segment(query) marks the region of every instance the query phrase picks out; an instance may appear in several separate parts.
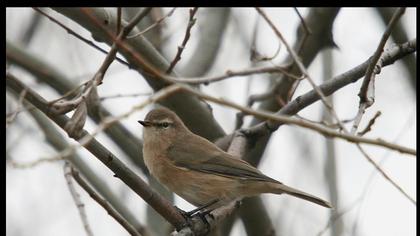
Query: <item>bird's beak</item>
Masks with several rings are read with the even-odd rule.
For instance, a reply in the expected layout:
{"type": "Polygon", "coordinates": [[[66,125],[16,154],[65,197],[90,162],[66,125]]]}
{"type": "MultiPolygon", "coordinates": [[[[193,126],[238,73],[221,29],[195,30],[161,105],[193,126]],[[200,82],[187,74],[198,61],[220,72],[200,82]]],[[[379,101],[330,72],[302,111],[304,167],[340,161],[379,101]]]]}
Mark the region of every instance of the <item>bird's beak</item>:
{"type": "Polygon", "coordinates": [[[149,121],[144,121],[140,120],[138,121],[142,126],[147,127],[151,126],[153,124],[149,121]]]}

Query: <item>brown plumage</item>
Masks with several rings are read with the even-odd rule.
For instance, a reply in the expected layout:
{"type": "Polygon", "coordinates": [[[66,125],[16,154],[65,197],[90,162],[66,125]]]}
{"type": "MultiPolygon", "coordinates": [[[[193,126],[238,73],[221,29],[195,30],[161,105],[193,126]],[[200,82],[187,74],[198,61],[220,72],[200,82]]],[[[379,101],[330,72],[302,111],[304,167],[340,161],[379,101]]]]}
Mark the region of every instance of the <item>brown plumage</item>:
{"type": "Polygon", "coordinates": [[[185,126],[180,118],[173,112],[165,108],[159,108],[151,111],[147,114],[144,121],[139,121],[144,127],[143,140],[144,138],[143,153],[145,164],[153,176],[170,190],[174,192],[195,206],[202,206],[216,199],[220,200],[212,208],[225,204],[235,199],[257,195],[262,193],[287,194],[330,208],[330,203],[312,195],[287,186],[265,175],[248,163],[234,157],[207,140],[193,133],[185,126]]]}

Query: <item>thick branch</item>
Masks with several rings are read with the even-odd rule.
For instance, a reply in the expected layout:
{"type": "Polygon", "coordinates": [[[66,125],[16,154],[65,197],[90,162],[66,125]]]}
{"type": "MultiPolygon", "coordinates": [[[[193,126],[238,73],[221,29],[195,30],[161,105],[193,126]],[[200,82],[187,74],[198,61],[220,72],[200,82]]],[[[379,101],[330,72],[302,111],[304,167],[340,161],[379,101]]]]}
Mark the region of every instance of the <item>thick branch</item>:
{"type": "MultiPolygon", "coordinates": [[[[86,178],[88,182],[92,184],[99,193],[125,218],[140,232],[145,236],[150,234],[142,224],[138,220],[120,200],[117,195],[112,192],[109,187],[104,181],[96,175],[95,170],[91,169],[79,155],[73,154],[66,159],[73,164],[82,174],[86,178]]],[[[65,149],[70,145],[65,139],[58,131],[51,121],[41,112],[37,109],[28,109],[30,113],[35,120],[38,124],[41,130],[43,131],[46,138],[47,142],[51,144],[56,150],[61,151],[65,149]]]]}
{"type": "MultiPolygon", "coordinates": [[[[61,73],[51,65],[46,62],[41,60],[28,52],[8,41],[6,41],[6,57],[9,61],[26,70],[33,75],[39,80],[47,84],[57,91],[61,94],[64,94],[72,90],[77,86],[72,81],[72,80],[61,73]]],[[[105,131],[106,133],[135,164],[140,167],[145,174],[148,174],[148,171],[144,164],[142,156],[142,141],[138,138],[120,122],[116,122],[105,131]]],[[[105,118],[113,116],[105,107],[100,104],[93,109],[88,109],[88,115],[97,123],[101,123],[105,118]]]]}
{"type": "MultiPolygon", "coordinates": [[[[412,54],[402,59],[402,61],[408,72],[410,76],[406,78],[410,81],[410,82],[412,86],[411,87],[415,95],[416,93],[416,87],[417,89],[416,83],[417,79],[416,74],[416,55],[412,54]]],[[[400,22],[402,21],[398,21],[391,35],[395,43],[400,43],[407,42],[409,39],[407,32],[407,31],[404,27],[404,25],[400,22]]],[[[385,25],[389,24],[388,23],[391,19],[396,8],[384,7],[380,7],[376,9],[378,12],[384,24],[385,25]]]]}
{"type": "MultiPolygon", "coordinates": [[[[183,93],[178,93],[170,99],[163,100],[161,103],[166,106],[175,111],[193,132],[210,140],[213,140],[224,135],[224,132],[220,126],[214,119],[207,105],[195,98],[183,93]]],[[[149,84],[156,92],[169,84],[167,82],[154,75],[146,65],[151,66],[159,72],[165,71],[170,65],[144,37],[141,35],[133,39],[128,40],[122,44],[118,43],[121,50],[119,51],[145,78],[149,84]],[[138,63],[138,57],[140,54],[146,64],[138,63]]],[[[102,40],[109,44],[115,43],[114,36],[111,32],[116,29],[115,24],[116,18],[114,13],[101,8],[90,9],[90,11],[98,20],[98,22],[108,22],[105,24],[97,25],[97,23],[92,21],[78,9],[72,8],[55,8],[53,9],[73,20],[92,33],[96,40],[102,40]]],[[[135,34],[139,31],[134,29],[132,33],[135,34]]]]}
{"type": "MultiPolygon", "coordinates": [[[[349,84],[357,81],[364,75],[367,68],[370,62],[370,58],[368,60],[356,67],[346,72],[331,79],[324,83],[319,86],[320,90],[327,96],[331,95],[338,90],[349,84]]],[[[320,99],[319,94],[317,94],[315,90],[312,90],[298,97],[294,100],[290,102],[279,111],[275,114],[284,115],[293,115],[297,113],[306,107],[312,104],[320,99]]],[[[396,45],[387,51],[383,56],[383,65],[384,67],[389,65],[409,54],[416,52],[416,38],[410,41],[400,45],[396,45]]],[[[275,123],[269,121],[265,124],[259,124],[258,126],[262,127],[267,125],[271,129],[276,129],[282,124],[280,123],[275,124],[275,123]]]]}
{"type": "Polygon", "coordinates": [[[76,181],[89,195],[92,199],[93,199],[105,209],[108,213],[111,216],[123,227],[132,235],[135,236],[141,236],[141,234],[127,221],[104,199],[92,189],[86,181],[82,179],[82,178],[77,171],[73,168],[71,168],[71,173],[73,177],[76,181]]]}
{"type": "Polygon", "coordinates": [[[357,143],[372,144],[370,145],[380,146],[401,152],[413,155],[416,155],[416,150],[410,148],[385,141],[381,139],[371,139],[348,134],[349,133],[340,133],[333,129],[314,123],[302,119],[298,119],[280,114],[275,114],[263,111],[257,111],[223,99],[217,98],[198,92],[198,91],[188,87],[182,86],[181,89],[186,91],[206,100],[237,109],[244,113],[252,115],[261,119],[266,119],[267,121],[262,124],[250,128],[244,131],[248,136],[259,136],[267,134],[267,132],[272,132],[280,126],[280,124],[287,123],[310,129],[318,132],[328,137],[335,137],[344,139],[350,142],[357,143]]]}
{"type": "MultiPolygon", "coordinates": [[[[172,204],[162,197],[145,183],[142,179],[126,166],[114,155],[95,139],[92,137],[91,141],[85,144],[85,148],[89,151],[110,169],[115,173],[115,176],[119,178],[142,198],[158,212],[176,228],[181,229],[185,223],[185,219],[183,217],[172,204]]],[[[32,90],[28,88],[12,75],[7,72],[6,86],[18,93],[27,88],[28,92],[26,98],[30,103],[40,109],[43,113],[48,115],[56,124],[63,128],[64,128],[69,119],[65,116],[61,115],[55,115],[49,112],[49,109],[46,101],[32,90]]],[[[82,130],[82,136],[89,136],[88,131],[82,130]]]]}

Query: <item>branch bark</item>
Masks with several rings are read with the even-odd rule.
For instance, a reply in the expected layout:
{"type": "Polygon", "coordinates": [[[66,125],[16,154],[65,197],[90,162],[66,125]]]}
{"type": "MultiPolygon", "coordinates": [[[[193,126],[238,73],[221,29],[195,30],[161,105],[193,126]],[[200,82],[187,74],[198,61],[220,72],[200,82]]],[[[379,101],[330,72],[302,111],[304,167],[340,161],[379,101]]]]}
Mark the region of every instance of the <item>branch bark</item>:
{"type": "MultiPolygon", "coordinates": [[[[191,131],[211,141],[216,139],[225,135],[224,131],[214,119],[208,105],[195,98],[184,93],[179,93],[169,99],[162,101],[161,104],[175,111],[185,123],[191,131]]],[[[93,22],[79,9],[73,8],[52,8],[56,11],[71,19],[92,33],[92,35],[96,40],[105,42],[110,45],[115,41],[107,33],[112,32],[116,30],[116,18],[115,13],[101,8],[90,9],[93,16],[100,22],[106,22],[102,27],[107,28],[107,32],[93,22]]],[[[140,36],[126,41],[126,44],[130,46],[133,50],[147,60],[155,69],[164,72],[169,66],[168,61],[162,57],[154,47],[141,35],[140,36]]],[[[148,68],[143,68],[136,60],[131,53],[126,50],[118,50],[142,76],[143,75],[146,80],[153,89],[157,91],[168,85],[165,81],[160,79],[145,72],[148,68]]],[[[138,30],[134,29],[132,33],[136,34],[138,30]]]]}
{"type": "MultiPolygon", "coordinates": [[[[183,228],[186,222],[182,215],[172,206],[173,205],[152,189],[137,175],[125,165],[114,155],[95,139],[92,137],[91,141],[84,145],[86,149],[90,152],[115,173],[115,176],[119,178],[164,217],[176,228],[179,229],[183,228]]],[[[62,128],[64,128],[69,119],[63,115],[55,115],[50,112],[46,101],[36,93],[27,87],[11,74],[7,73],[6,76],[6,86],[18,93],[27,88],[27,93],[26,100],[35,106],[62,128]]],[[[88,131],[82,130],[82,136],[85,137],[89,136],[88,131]]]]}

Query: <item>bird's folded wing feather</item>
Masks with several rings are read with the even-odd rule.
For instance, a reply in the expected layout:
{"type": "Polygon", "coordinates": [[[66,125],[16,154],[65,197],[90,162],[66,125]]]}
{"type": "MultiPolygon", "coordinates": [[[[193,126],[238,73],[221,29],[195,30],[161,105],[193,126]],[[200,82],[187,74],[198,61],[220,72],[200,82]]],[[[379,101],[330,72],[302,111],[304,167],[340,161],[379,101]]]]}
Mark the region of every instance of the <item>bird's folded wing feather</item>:
{"type": "Polygon", "coordinates": [[[202,141],[194,145],[195,144],[176,144],[171,146],[167,151],[167,156],[174,164],[174,165],[192,170],[232,178],[239,178],[248,180],[267,181],[278,183],[279,182],[265,175],[248,163],[232,156],[216,147],[216,146],[203,138],[199,137],[202,141]]]}

